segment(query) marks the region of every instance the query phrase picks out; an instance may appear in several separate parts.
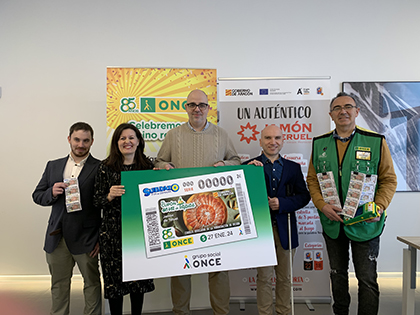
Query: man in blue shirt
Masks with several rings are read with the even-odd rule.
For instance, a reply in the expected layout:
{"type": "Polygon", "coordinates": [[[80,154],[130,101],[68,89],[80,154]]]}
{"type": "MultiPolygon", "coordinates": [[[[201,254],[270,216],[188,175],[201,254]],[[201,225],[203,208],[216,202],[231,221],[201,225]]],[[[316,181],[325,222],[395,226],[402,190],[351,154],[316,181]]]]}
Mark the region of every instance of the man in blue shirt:
{"type": "MultiPolygon", "coordinates": [[[[294,256],[295,249],[298,245],[298,237],[295,212],[308,204],[311,199],[304,180],[300,165],[294,162],[282,158],[279,153],[283,146],[284,141],[281,129],[274,124],[262,129],[260,143],[263,151],[261,155],[242,164],[253,164],[257,166],[263,166],[264,170],[268,200],[272,222],[274,239],[278,264],[274,267],[276,278],[276,302],[275,304],[276,314],[283,315],[289,314],[291,310],[290,299],[291,286],[290,277],[290,264],[289,249],[288,226],[288,213],[291,213],[291,242],[294,256]]],[[[259,267],[257,270],[257,304],[260,315],[272,314],[272,307],[273,303],[272,294],[272,285],[273,267],[259,267]]]]}

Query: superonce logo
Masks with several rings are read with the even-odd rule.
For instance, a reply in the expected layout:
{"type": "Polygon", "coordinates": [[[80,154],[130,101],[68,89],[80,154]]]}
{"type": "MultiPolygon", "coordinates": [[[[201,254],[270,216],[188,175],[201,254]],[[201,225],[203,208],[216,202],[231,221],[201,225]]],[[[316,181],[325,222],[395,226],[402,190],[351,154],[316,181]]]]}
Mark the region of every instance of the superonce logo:
{"type": "Polygon", "coordinates": [[[149,113],[180,112],[184,113],[185,111],[186,98],[181,98],[173,97],[175,98],[168,97],[162,98],[164,97],[140,97],[140,112],[145,113],[149,113]]]}
{"type": "Polygon", "coordinates": [[[225,92],[225,96],[252,96],[253,94],[253,92],[249,89],[226,89],[225,92]]]}
{"type": "Polygon", "coordinates": [[[142,189],[145,197],[152,195],[151,194],[162,192],[175,192],[179,190],[179,185],[177,184],[173,184],[171,185],[164,186],[160,186],[149,188],[142,189]]]}

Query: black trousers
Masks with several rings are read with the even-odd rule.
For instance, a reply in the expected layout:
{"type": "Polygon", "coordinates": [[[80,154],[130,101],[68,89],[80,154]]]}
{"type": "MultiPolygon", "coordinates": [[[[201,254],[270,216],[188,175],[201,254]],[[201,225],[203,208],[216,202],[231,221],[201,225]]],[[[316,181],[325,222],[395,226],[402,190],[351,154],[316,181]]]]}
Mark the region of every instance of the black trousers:
{"type": "MultiPolygon", "coordinates": [[[[131,309],[131,314],[134,315],[141,315],[142,311],[144,297],[144,293],[130,293],[131,309]]],[[[120,297],[111,299],[108,299],[111,315],[122,315],[123,313],[123,296],[120,297]]]]}

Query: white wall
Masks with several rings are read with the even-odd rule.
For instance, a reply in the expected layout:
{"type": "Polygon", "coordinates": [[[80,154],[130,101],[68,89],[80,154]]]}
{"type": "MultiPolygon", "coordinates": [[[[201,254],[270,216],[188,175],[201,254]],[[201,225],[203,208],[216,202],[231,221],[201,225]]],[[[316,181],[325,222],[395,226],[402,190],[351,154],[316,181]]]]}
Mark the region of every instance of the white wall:
{"type": "MultiPolygon", "coordinates": [[[[71,1],[25,0],[0,0],[0,86],[2,90],[0,101],[0,253],[0,274],[48,274],[42,247],[49,210],[32,203],[31,194],[41,176],[47,160],[64,156],[70,151],[66,139],[69,126],[76,121],[88,121],[96,131],[92,153],[99,158],[105,158],[106,104],[106,66],[217,68],[219,77],[298,76],[330,76],[333,95],[341,90],[341,81],[371,81],[420,80],[419,50],[420,4],[419,0],[349,1],[328,0],[226,1],[217,0],[207,1],[178,0],[146,1],[75,0],[71,1]]],[[[420,235],[419,193],[398,193],[390,207],[386,230],[382,238],[379,271],[401,271],[403,245],[396,241],[396,235],[420,235]]]]}

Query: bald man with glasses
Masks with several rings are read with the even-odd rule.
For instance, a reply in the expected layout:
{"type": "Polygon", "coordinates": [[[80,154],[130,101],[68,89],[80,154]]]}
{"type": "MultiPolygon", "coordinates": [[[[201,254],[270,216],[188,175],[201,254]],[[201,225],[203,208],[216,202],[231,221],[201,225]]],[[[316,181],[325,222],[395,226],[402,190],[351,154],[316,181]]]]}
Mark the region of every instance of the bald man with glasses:
{"type": "MultiPolygon", "coordinates": [[[[188,122],[169,131],[166,136],[158,155],[155,164],[156,168],[169,170],[173,168],[206,167],[211,166],[239,165],[240,161],[232,142],[225,130],[211,123],[206,119],[209,111],[207,94],[200,90],[194,90],[188,95],[185,109],[189,118],[188,122]]],[[[210,297],[210,301],[214,314],[219,315],[229,314],[229,306],[230,292],[228,272],[224,271],[222,272],[213,272],[208,274],[210,297]]],[[[173,305],[173,313],[179,315],[185,315],[190,314],[191,280],[191,275],[184,276],[172,277],[171,282],[171,293],[173,305]]]]}

